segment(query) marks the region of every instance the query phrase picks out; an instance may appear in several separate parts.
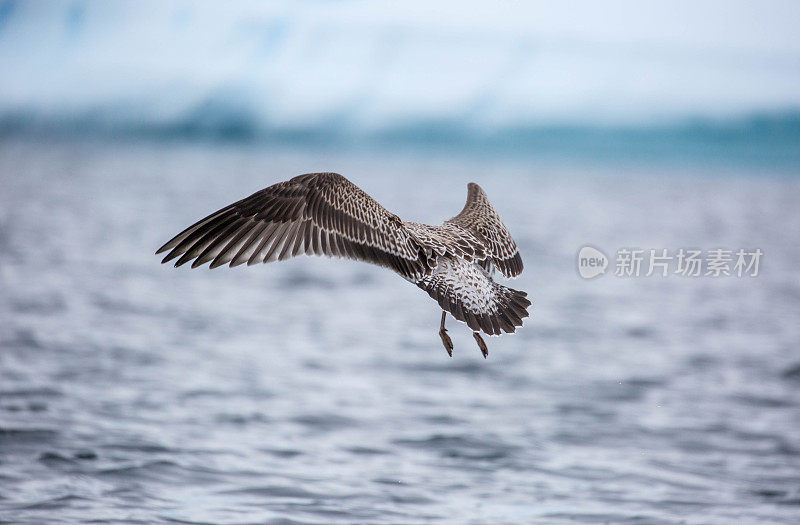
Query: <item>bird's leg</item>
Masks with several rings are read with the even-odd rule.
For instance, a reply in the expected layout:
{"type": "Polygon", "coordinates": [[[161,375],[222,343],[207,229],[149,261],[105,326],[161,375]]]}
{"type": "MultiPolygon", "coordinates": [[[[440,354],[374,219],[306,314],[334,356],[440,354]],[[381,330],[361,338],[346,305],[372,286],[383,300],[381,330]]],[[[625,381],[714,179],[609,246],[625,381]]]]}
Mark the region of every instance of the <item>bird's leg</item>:
{"type": "Polygon", "coordinates": [[[478,344],[484,358],[487,358],[488,354],[488,349],[483,339],[479,333],[480,332],[474,331],[473,336],[478,344]]]}
{"type": "Polygon", "coordinates": [[[440,337],[449,356],[452,357],[453,345],[451,338],[447,335],[447,331],[445,327],[446,311],[443,311],[442,316],[441,325],[439,333],[440,337]]]}

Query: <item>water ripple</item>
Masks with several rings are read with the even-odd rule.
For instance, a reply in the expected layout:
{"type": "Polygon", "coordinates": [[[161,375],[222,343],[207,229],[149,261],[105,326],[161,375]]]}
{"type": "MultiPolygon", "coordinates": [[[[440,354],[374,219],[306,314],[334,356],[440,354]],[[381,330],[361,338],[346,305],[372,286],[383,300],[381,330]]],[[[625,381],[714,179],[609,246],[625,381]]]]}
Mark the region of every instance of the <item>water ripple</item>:
{"type": "Polygon", "coordinates": [[[632,172],[595,178],[563,169],[513,168],[497,163],[455,164],[451,161],[314,157],[270,150],[139,144],[16,143],[11,139],[0,146],[0,255],[8,264],[0,265],[0,519],[12,523],[175,523],[307,525],[377,524],[758,523],[796,523],[800,501],[800,371],[796,261],[800,260],[800,183],[793,178],[677,176],[632,172]],[[449,359],[438,341],[438,308],[416,288],[378,268],[341,261],[316,260],[212,271],[162,266],[152,252],[165,239],[206,212],[308,165],[335,166],[405,216],[423,218],[461,209],[465,180],[480,181],[517,237],[527,270],[512,286],[529,291],[538,311],[516,335],[491,339],[489,359],[483,360],[464,324],[449,322],[457,353],[449,359]],[[613,274],[582,282],[574,271],[575,249],[591,241],[609,250],[656,238],[674,247],[737,248],[741,239],[763,250],[769,263],[757,279],[616,278],[613,274]]]}

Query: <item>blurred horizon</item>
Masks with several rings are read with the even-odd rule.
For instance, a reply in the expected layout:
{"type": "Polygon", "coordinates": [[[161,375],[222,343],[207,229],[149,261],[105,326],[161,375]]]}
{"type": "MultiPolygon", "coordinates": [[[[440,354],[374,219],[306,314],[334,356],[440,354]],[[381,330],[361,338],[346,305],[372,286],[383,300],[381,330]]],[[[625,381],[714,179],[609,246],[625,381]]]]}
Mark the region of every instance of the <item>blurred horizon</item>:
{"type": "Polygon", "coordinates": [[[0,61],[15,72],[0,83],[0,136],[49,136],[221,140],[295,146],[439,151],[526,156],[700,160],[793,169],[800,161],[800,43],[793,25],[800,16],[800,4],[789,2],[610,3],[599,6],[589,2],[473,4],[467,9],[454,2],[432,6],[422,2],[380,6],[361,2],[240,2],[232,5],[201,2],[83,2],[0,2],[0,61]]]}

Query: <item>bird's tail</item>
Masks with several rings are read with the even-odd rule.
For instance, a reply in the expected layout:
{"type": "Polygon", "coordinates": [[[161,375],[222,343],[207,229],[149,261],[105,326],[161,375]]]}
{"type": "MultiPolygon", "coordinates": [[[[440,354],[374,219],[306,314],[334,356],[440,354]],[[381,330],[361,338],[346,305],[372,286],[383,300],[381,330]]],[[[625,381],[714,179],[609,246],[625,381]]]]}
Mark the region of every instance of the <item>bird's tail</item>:
{"type": "Polygon", "coordinates": [[[458,258],[444,257],[437,258],[437,266],[433,273],[416,284],[438,302],[441,308],[450,313],[458,320],[465,322],[473,331],[482,331],[491,335],[498,335],[504,332],[512,333],[523,324],[522,319],[529,316],[527,309],[531,304],[526,292],[509,288],[494,282],[483,268],[458,258]]]}

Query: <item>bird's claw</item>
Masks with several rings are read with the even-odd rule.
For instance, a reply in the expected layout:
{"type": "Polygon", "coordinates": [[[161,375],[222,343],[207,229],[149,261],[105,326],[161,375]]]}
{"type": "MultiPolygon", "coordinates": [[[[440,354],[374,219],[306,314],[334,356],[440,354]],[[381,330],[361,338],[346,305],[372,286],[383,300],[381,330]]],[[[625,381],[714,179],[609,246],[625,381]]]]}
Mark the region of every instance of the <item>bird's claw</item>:
{"type": "Polygon", "coordinates": [[[478,344],[484,358],[485,359],[487,358],[488,354],[488,349],[485,343],[485,342],[481,336],[478,332],[473,332],[473,336],[478,344]]]}
{"type": "Polygon", "coordinates": [[[450,357],[452,357],[452,352],[454,347],[451,339],[447,333],[446,329],[442,328],[439,332],[440,337],[447,352],[450,357]]]}

